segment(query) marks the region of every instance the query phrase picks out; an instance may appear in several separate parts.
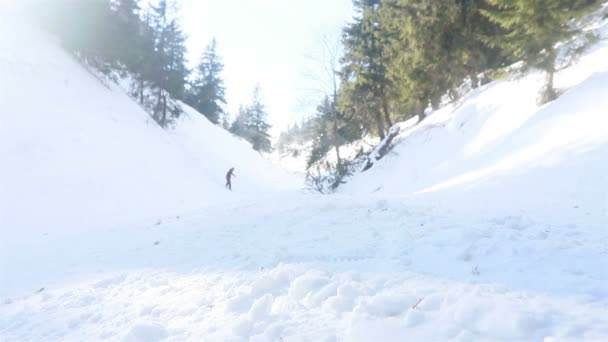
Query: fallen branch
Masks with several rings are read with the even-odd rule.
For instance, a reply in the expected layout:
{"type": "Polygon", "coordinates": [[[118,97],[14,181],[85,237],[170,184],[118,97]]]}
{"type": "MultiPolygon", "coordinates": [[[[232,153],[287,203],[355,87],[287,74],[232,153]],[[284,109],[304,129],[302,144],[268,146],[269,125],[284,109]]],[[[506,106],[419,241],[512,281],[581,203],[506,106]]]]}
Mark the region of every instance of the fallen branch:
{"type": "Polygon", "coordinates": [[[372,167],[375,162],[383,158],[392,148],[392,142],[394,138],[400,133],[400,128],[397,124],[390,129],[388,134],[376,147],[371,153],[368,157],[365,165],[361,171],[362,172],[366,171],[372,167]]]}
{"type": "Polygon", "coordinates": [[[412,306],[412,309],[416,309],[421,302],[422,302],[424,298],[422,298],[424,297],[420,298],[416,304],[412,306]]]}

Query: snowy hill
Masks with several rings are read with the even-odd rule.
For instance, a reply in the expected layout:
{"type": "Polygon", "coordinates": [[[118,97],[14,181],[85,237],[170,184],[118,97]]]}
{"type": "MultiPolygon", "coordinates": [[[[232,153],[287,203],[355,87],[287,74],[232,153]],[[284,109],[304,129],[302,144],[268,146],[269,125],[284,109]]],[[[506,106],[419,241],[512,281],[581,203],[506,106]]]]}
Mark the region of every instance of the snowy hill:
{"type": "MultiPolygon", "coordinates": [[[[540,108],[534,101],[542,80],[539,74],[494,82],[468,94],[465,98],[436,112],[414,128],[403,131],[394,150],[366,173],[358,174],[336,194],[325,196],[300,193],[300,183],[188,108],[174,131],[163,132],[117,86],[105,86],[40,33],[29,30],[25,46],[10,34],[5,20],[0,23],[0,107],[2,111],[0,126],[0,210],[0,341],[80,341],[84,340],[159,341],[603,341],[608,338],[608,103],[608,41],[602,40],[575,64],[559,72],[555,84],[565,92],[558,100],[540,108]],[[229,166],[237,167],[236,192],[223,190],[223,174],[229,166]]],[[[608,19],[592,27],[607,37],[608,19]]]]}
{"type": "Polygon", "coordinates": [[[236,167],[235,173],[237,177],[235,181],[237,193],[250,195],[259,193],[260,191],[267,192],[291,190],[298,190],[301,186],[301,180],[292,174],[274,165],[253,149],[250,143],[231,134],[225,130],[214,125],[195,110],[182,103],[185,113],[179,120],[175,128],[168,132],[191,156],[195,156],[199,165],[207,170],[206,174],[210,175],[214,183],[225,184],[225,172],[231,167],[236,167]]]}
{"type": "Polygon", "coordinates": [[[102,82],[43,34],[32,27],[2,19],[0,66],[1,90],[0,105],[3,109],[0,125],[0,158],[3,164],[0,174],[2,190],[0,194],[2,229],[19,229],[33,227],[37,229],[59,226],[123,224],[136,219],[154,220],[163,215],[190,210],[210,202],[228,198],[223,186],[225,172],[232,166],[236,167],[235,193],[239,194],[299,187],[298,181],[268,162],[247,144],[208,122],[202,115],[188,108],[174,131],[165,132],[116,85],[102,82]],[[20,31],[19,36],[10,33],[20,31]]]}
{"type": "MultiPolygon", "coordinates": [[[[562,215],[575,207],[594,215],[596,220],[605,217],[608,191],[608,116],[606,112],[608,105],[608,44],[604,39],[574,65],[558,73],[555,84],[564,93],[557,100],[541,107],[536,105],[536,95],[543,83],[543,74],[533,73],[524,77],[497,81],[471,92],[457,103],[446,106],[412,129],[402,132],[392,153],[367,172],[355,176],[341,191],[348,194],[385,196],[389,195],[406,196],[423,200],[434,199],[450,206],[480,209],[517,209],[562,215]]],[[[608,30],[601,28],[597,32],[605,38],[608,30]]]]}

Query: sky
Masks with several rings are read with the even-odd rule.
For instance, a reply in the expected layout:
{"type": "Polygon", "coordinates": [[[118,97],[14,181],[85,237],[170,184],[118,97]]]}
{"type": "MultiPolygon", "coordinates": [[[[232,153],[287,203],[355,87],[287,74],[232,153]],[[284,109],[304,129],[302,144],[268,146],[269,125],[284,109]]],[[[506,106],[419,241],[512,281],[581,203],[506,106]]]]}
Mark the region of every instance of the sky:
{"type": "Polygon", "coordinates": [[[275,137],[289,125],[313,113],[317,102],[321,101],[326,78],[326,44],[332,48],[338,45],[341,29],[354,15],[351,0],[181,0],[180,7],[182,22],[188,37],[189,58],[191,63],[196,63],[205,48],[214,36],[218,42],[218,51],[225,65],[223,77],[225,82],[229,112],[235,115],[240,105],[249,103],[255,83],[260,83],[264,102],[269,114],[269,120],[273,127],[271,133],[275,137]]]}

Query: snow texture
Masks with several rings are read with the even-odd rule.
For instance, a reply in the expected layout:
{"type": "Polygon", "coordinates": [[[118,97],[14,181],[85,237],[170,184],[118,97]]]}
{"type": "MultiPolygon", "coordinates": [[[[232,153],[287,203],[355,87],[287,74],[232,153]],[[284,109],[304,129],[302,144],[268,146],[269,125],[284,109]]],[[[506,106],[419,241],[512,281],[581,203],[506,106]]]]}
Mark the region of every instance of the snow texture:
{"type": "MultiPolygon", "coordinates": [[[[370,170],[356,176],[335,195],[323,196],[299,192],[300,181],[274,166],[243,142],[214,126],[189,108],[174,131],[163,131],[115,85],[105,86],[47,37],[21,26],[19,39],[11,33],[17,23],[0,20],[0,161],[0,341],[538,341],[604,341],[608,339],[608,90],[608,42],[602,40],[576,63],[556,74],[556,85],[564,92],[558,100],[538,108],[534,100],[543,80],[540,74],[494,82],[472,92],[456,104],[446,106],[412,128],[402,128],[394,149],[370,170]],[[235,192],[223,189],[224,173],[231,166],[236,166],[235,192]]],[[[607,24],[598,20],[592,28],[605,35],[607,24]]]]}

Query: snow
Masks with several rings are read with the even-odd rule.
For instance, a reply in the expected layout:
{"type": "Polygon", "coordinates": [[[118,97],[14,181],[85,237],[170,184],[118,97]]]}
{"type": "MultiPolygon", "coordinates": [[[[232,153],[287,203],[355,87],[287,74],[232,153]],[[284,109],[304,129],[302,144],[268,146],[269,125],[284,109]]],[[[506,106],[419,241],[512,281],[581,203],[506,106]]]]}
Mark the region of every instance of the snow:
{"type": "Polygon", "coordinates": [[[529,215],[550,215],[559,222],[572,206],[584,207],[597,221],[605,217],[605,206],[608,181],[604,166],[608,160],[608,118],[603,110],[608,104],[605,94],[608,89],[608,51],[604,40],[575,65],[559,73],[555,85],[565,93],[557,100],[539,108],[534,102],[543,80],[542,74],[535,73],[520,79],[497,81],[470,93],[460,102],[446,107],[434,113],[422,123],[398,138],[404,142],[363,176],[356,176],[342,189],[343,193],[353,194],[404,195],[426,201],[431,199],[466,210],[523,210],[529,215]]]}
{"type": "Polygon", "coordinates": [[[135,325],[127,335],[125,336],[124,341],[129,342],[149,342],[160,341],[164,339],[168,336],[166,329],[162,326],[158,324],[154,323],[141,323],[135,325]]]}
{"type": "Polygon", "coordinates": [[[213,182],[219,184],[225,183],[225,173],[230,167],[235,167],[236,178],[234,182],[239,194],[253,195],[261,191],[279,191],[298,190],[301,186],[294,174],[287,172],[263,157],[260,153],[253,150],[251,144],[243,139],[238,138],[226,131],[215,126],[200,114],[190,107],[182,103],[185,113],[173,131],[169,132],[178,143],[192,156],[197,160],[199,165],[207,169],[207,174],[212,175],[213,182]]]}
{"type": "Polygon", "coordinates": [[[291,194],[259,202],[252,200],[230,204],[229,213],[248,213],[244,215],[227,215],[225,206],[208,207],[193,215],[144,226],[131,226],[79,236],[77,245],[71,245],[70,256],[53,252],[61,242],[50,240],[36,252],[53,258],[35,258],[29,263],[20,263],[24,269],[49,272],[37,282],[21,282],[27,292],[13,291],[2,295],[11,299],[0,311],[0,332],[7,340],[40,339],[119,339],[133,331],[140,332],[139,324],[160,324],[167,332],[169,340],[263,340],[267,338],[290,340],[400,340],[404,338],[440,340],[486,339],[539,340],[551,336],[561,339],[600,339],[608,334],[606,232],[600,225],[584,227],[531,222],[522,217],[463,217],[460,212],[444,213],[396,199],[371,204],[364,200],[291,194]],[[41,293],[35,293],[39,286],[47,287],[41,293]]]}
{"type": "MultiPolygon", "coordinates": [[[[0,119],[0,199],[0,234],[3,238],[0,265],[7,272],[45,256],[37,253],[43,243],[68,239],[77,243],[77,237],[63,235],[81,232],[91,233],[96,229],[106,229],[139,222],[161,222],[166,217],[174,217],[197,209],[204,205],[229,201],[237,197],[272,191],[278,192],[300,188],[301,180],[272,164],[243,141],[235,138],[188,107],[174,130],[164,131],[115,84],[102,81],[56,45],[51,38],[15,18],[6,17],[1,24],[0,51],[0,107],[4,109],[0,119]],[[225,173],[233,165],[236,169],[232,195],[224,189],[225,173]],[[30,239],[32,234],[42,236],[44,240],[30,239]]],[[[7,279],[0,289],[0,293],[19,285],[20,279],[7,279]]],[[[34,273],[21,275],[25,278],[41,275],[34,273]]]]}
{"type": "MultiPolygon", "coordinates": [[[[116,86],[102,84],[64,52],[40,35],[20,25],[23,36],[2,35],[0,43],[4,48],[1,56],[2,94],[0,104],[4,111],[0,125],[1,144],[0,157],[6,162],[0,173],[2,184],[2,220],[5,226],[27,227],[44,230],[43,226],[95,224],[124,224],[126,220],[148,218],[152,211],[160,216],[194,209],[206,203],[228,197],[223,188],[225,172],[232,166],[236,167],[235,191],[242,193],[280,189],[296,188],[300,185],[292,176],[273,166],[243,142],[209,123],[205,118],[189,109],[173,131],[168,134],[159,127],[116,86]],[[30,39],[30,45],[21,44],[25,38],[30,39]],[[36,208],[36,215],[30,214],[31,208],[36,208]]],[[[3,30],[12,31],[17,24],[5,22],[3,30]]]]}
{"type": "MultiPolygon", "coordinates": [[[[0,255],[0,341],[72,341],[91,340],[160,341],[600,341],[608,339],[608,116],[608,42],[602,40],[577,63],[558,73],[556,83],[565,93],[556,101],[539,108],[534,103],[543,75],[497,81],[436,112],[413,128],[404,122],[395,149],[366,172],[356,175],[336,194],[325,196],[302,193],[298,181],[250,149],[248,144],[213,126],[189,107],[175,129],[163,132],[117,87],[107,88],[42,35],[27,30],[29,44],[25,46],[0,29],[0,74],[0,107],[18,115],[1,114],[0,131],[1,188],[0,255]],[[223,174],[229,166],[236,166],[235,192],[223,190],[223,174]]],[[[607,34],[605,21],[595,28],[607,34]]]]}

